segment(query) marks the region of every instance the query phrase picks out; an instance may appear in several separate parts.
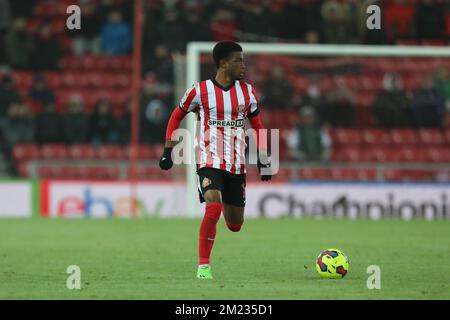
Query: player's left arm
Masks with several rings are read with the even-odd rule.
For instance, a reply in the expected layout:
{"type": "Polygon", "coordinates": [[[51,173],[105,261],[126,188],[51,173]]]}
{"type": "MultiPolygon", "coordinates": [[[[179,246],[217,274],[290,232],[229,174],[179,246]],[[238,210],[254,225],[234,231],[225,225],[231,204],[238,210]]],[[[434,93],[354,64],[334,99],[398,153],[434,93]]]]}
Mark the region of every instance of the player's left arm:
{"type": "MultiPolygon", "coordinates": [[[[250,108],[247,116],[252,129],[254,129],[256,133],[256,140],[258,155],[258,168],[260,172],[264,168],[270,168],[270,158],[268,154],[267,142],[267,138],[265,135],[266,131],[259,114],[258,102],[255,90],[252,86],[250,98],[250,108]]],[[[261,176],[261,181],[266,181],[270,180],[272,175],[265,171],[261,176]]]]}

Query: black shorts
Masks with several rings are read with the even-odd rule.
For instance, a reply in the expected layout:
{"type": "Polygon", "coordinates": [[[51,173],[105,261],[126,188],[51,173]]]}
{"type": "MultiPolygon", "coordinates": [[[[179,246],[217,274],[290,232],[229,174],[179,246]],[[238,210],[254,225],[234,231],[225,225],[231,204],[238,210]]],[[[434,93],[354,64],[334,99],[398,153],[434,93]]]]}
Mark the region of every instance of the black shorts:
{"type": "Polygon", "coordinates": [[[245,206],[245,194],[246,178],[245,174],[233,174],[227,171],[214,168],[203,167],[197,170],[198,178],[198,185],[200,201],[202,203],[206,201],[203,196],[206,191],[214,189],[221,191],[223,202],[234,206],[243,207],[245,206]]]}

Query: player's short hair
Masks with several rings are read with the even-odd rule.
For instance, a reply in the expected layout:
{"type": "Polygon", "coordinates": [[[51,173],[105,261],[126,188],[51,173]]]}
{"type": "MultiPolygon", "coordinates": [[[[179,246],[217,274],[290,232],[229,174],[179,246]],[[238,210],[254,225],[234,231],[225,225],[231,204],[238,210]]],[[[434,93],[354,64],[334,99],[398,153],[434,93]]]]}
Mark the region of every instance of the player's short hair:
{"type": "Polygon", "coordinates": [[[237,43],[233,41],[221,41],[216,44],[213,49],[213,57],[217,68],[219,68],[221,59],[225,59],[228,58],[231,53],[234,52],[241,52],[243,51],[241,46],[237,43]]]}

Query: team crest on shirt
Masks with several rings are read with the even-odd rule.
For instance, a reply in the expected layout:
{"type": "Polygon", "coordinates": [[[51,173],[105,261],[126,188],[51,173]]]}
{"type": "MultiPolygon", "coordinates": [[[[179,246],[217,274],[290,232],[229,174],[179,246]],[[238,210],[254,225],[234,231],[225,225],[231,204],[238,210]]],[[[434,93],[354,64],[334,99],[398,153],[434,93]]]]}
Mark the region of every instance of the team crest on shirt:
{"type": "Polygon", "coordinates": [[[237,109],[239,114],[244,114],[245,109],[245,105],[241,104],[239,104],[237,109]]]}
{"type": "Polygon", "coordinates": [[[204,188],[208,187],[211,183],[211,180],[210,179],[205,177],[202,182],[202,187],[204,188]]]}

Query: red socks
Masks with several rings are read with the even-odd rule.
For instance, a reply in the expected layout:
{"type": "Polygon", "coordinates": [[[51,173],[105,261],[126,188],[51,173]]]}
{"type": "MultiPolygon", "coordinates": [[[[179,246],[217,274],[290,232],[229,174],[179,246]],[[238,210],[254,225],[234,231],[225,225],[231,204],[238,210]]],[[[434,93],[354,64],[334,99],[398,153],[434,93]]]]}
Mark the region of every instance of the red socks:
{"type": "Polygon", "coordinates": [[[221,214],[222,208],[222,204],[218,202],[214,202],[207,205],[206,206],[205,214],[201,224],[200,230],[199,243],[199,264],[209,264],[210,256],[216,234],[216,226],[221,214]]]}

